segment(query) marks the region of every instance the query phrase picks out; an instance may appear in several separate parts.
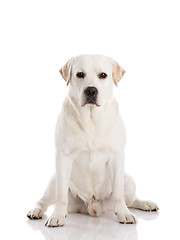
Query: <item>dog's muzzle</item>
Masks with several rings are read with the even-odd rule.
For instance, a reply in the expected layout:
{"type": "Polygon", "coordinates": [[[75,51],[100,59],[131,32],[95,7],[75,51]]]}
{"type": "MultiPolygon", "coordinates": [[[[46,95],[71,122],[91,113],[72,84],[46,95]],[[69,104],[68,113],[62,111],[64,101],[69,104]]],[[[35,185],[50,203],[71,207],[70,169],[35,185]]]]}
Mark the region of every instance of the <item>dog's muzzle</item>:
{"type": "Polygon", "coordinates": [[[83,105],[88,104],[96,104],[97,106],[96,100],[97,102],[97,96],[98,92],[97,88],[93,87],[88,87],[84,90],[85,100],[85,104],[83,105]]]}

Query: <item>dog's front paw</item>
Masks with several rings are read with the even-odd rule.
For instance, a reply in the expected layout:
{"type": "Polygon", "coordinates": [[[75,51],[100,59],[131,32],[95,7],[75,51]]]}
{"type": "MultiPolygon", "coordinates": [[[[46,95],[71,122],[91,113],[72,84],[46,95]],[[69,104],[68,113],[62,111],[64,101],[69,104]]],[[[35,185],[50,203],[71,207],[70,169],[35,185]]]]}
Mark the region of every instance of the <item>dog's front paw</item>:
{"type": "Polygon", "coordinates": [[[33,210],[29,211],[29,213],[27,215],[28,218],[31,219],[41,219],[43,215],[43,212],[41,208],[34,208],[33,210]]]}
{"type": "Polygon", "coordinates": [[[136,217],[129,211],[125,211],[127,212],[122,212],[122,213],[120,212],[116,213],[118,212],[114,213],[117,215],[118,221],[119,223],[124,224],[135,224],[137,222],[136,217]]]}
{"type": "Polygon", "coordinates": [[[64,225],[65,217],[61,216],[53,216],[53,215],[46,221],[45,226],[50,227],[60,227],[64,225]]]}

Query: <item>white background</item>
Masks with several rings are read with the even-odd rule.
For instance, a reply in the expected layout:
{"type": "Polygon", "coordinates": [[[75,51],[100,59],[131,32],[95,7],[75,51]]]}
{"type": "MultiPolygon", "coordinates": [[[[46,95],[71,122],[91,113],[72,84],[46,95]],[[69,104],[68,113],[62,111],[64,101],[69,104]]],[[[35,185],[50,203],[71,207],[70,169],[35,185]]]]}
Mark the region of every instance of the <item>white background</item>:
{"type": "Polygon", "coordinates": [[[179,173],[180,151],[180,73],[179,69],[180,61],[180,10],[179,1],[143,0],[129,1],[103,0],[89,1],[77,0],[49,1],[1,0],[0,5],[0,108],[0,156],[1,212],[0,216],[1,236],[5,239],[15,238],[24,239],[111,239],[143,239],[178,238],[180,217],[179,206],[180,201],[179,190],[180,177],[179,173]],[[57,117],[68,88],[58,72],[61,66],[72,56],[86,53],[101,54],[111,56],[127,71],[115,91],[120,107],[121,113],[125,123],[127,136],[126,155],[126,171],[132,175],[136,181],[138,196],[144,199],[149,199],[158,203],[160,209],[159,214],[134,211],[138,219],[138,224],[131,226],[118,224],[113,214],[107,215],[97,218],[80,215],[69,215],[63,228],[59,229],[51,229],[44,227],[45,218],[39,221],[31,221],[26,219],[26,214],[42,194],[54,169],[54,131],[57,117]]]}

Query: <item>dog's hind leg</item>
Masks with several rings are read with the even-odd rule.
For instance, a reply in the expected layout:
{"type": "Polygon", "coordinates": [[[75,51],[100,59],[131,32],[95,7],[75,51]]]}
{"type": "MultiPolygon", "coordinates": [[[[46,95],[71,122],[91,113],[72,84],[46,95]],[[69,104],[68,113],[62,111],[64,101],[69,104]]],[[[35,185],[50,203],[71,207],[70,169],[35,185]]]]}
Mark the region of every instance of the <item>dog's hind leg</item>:
{"type": "Polygon", "coordinates": [[[36,203],[34,208],[27,214],[27,217],[31,219],[41,219],[44,213],[45,212],[46,212],[49,206],[54,203],[56,198],[55,189],[55,176],[54,174],[50,181],[41,199],[36,203]]]}
{"type": "Polygon", "coordinates": [[[138,199],[135,194],[136,188],[134,181],[130,176],[126,174],[125,177],[125,185],[124,189],[125,195],[125,199],[127,207],[138,209],[146,211],[155,211],[159,210],[157,204],[151,201],[143,200],[138,199]]]}

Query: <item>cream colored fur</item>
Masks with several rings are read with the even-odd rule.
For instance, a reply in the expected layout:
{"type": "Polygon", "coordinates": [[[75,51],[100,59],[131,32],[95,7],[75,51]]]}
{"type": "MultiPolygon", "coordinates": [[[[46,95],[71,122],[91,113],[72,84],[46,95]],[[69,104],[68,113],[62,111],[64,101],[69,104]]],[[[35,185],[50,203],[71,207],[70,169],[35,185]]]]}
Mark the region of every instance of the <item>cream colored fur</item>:
{"type": "Polygon", "coordinates": [[[47,220],[46,225],[50,227],[56,227],[64,225],[65,217],[68,213],[77,212],[88,213],[92,216],[100,216],[103,211],[112,210],[116,213],[119,223],[136,223],[136,217],[129,211],[128,207],[137,208],[150,211],[159,209],[154,202],[138,200],[135,194],[135,184],[131,177],[124,173],[124,160],[125,132],[124,125],[119,112],[118,104],[113,95],[113,83],[116,85],[123,76],[125,71],[119,64],[112,59],[108,57],[96,55],[83,55],[72,58],[61,68],[60,73],[69,86],[69,92],[64,101],[62,109],[57,122],[56,131],[56,173],[52,178],[43,196],[37,203],[35,207],[28,213],[28,217],[32,219],[41,218],[43,214],[52,203],[55,203],[55,208],[51,217],[47,220]],[[84,89],[90,86],[98,88],[97,104],[85,104],[84,89]],[[84,72],[86,76],[82,80],[76,77],[77,72],[84,72]],[[107,75],[107,79],[99,79],[98,74],[104,71],[107,75]]]}

